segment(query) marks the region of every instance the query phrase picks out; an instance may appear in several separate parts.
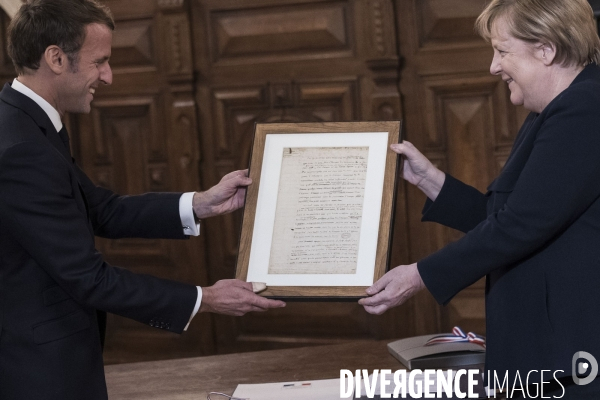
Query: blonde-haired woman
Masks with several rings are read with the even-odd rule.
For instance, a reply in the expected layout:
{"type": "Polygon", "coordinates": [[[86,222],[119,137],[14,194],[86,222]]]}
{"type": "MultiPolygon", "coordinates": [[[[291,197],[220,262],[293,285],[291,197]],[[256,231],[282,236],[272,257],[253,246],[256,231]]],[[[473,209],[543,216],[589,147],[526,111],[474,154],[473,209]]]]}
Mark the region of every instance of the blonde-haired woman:
{"type": "MultiPolygon", "coordinates": [[[[440,304],[445,304],[464,288],[486,275],[487,368],[503,378],[508,370],[510,385],[518,384],[517,371],[524,385],[545,381],[544,396],[581,399],[600,398],[600,378],[587,385],[575,385],[571,377],[573,356],[580,351],[588,352],[600,360],[600,67],[600,44],[592,9],[585,0],[493,0],[478,18],[475,29],[492,45],[494,53],[490,71],[508,84],[511,102],[531,111],[519,132],[502,172],[484,195],[436,168],[409,142],[391,146],[393,151],[404,155],[404,178],[421,189],[428,196],[423,221],[433,221],[467,232],[464,237],[414,264],[393,269],[367,290],[369,297],[359,301],[368,312],[379,314],[402,303],[419,290],[427,288],[440,304]]],[[[540,398],[540,394],[530,389],[529,396],[540,398]]]]}

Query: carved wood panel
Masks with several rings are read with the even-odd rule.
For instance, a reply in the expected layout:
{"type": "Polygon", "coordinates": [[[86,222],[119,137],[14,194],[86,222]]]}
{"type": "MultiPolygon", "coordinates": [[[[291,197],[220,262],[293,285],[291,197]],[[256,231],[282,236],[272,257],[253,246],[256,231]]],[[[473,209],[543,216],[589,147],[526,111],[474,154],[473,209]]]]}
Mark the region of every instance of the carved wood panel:
{"type": "MultiPolygon", "coordinates": [[[[193,73],[188,4],[183,1],[134,0],[132,4],[114,0],[107,2],[116,19],[111,62],[114,75],[112,86],[98,88],[90,115],[71,116],[72,135],[77,159],[93,181],[122,194],[136,194],[152,191],[191,191],[200,190],[197,106],[194,96],[193,73]]],[[[105,353],[105,363],[181,357],[214,353],[211,317],[203,314],[196,316],[188,331],[182,335],[170,334],[127,319],[109,315],[105,353]]],[[[98,238],[96,245],[110,263],[136,271],[204,286],[206,281],[204,237],[183,241],[132,239],[107,240],[98,238]]]]}
{"type": "Polygon", "coordinates": [[[148,67],[152,70],[156,70],[156,52],[154,48],[155,25],[151,19],[140,19],[142,20],[120,21],[118,27],[117,34],[114,35],[111,59],[112,64],[121,68],[128,67],[148,67]]]}
{"type": "MultiPolygon", "coordinates": [[[[450,77],[425,80],[426,106],[430,115],[435,115],[435,120],[428,123],[427,138],[431,140],[422,148],[426,155],[432,151],[443,156],[440,161],[448,173],[484,192],[487,186],[499,172],[499,166],[505,160],[514,138],[508,129],[504,111],[507,101],[506,85],[493,76],[471,74],[467,76],[450,77]]],[[[456,296],[441,314],[441,329],[449,329],[456,325],[485,334],[485,312],[482,295],[486,282],[482,279],[456,296]]],[[[463,235],[456,231],[436,225],[433,229],[438,230],[430,251],[434,251],[449,242],[460,239],[463,235]]]]}
{"type": "MultiPolygon", "coordinates": [[[[404,119],[404,134],[438,166],[481,189],[500,171],[525,112],[510,105],[504,84],[488,73],[492,49],[473,33],[473,23],[486,1],[482,0],[106,0],[117,20],[111,64],[115,75],[112,87],[98,89],[91,115],[68,117],[74,153],[95,181],[120,191],[134,194],[147,190],[189,191],[208,188],[230,171],[248,166],[254,123],[273,121],[323,121],[404,119]]],[[[117,362],[285,347],[359,339],[388,338],[447,331],[455,324],[484,334],[482,280],[458,295],[448,307],[442,308],[425,291],[406,304],[377,317],[368,315],[355,303],[290,303],[286,309],[236,318],[198,315],[185,335],[169,335],[124,319],[110,317],[106,361],[117,362]]],[[[205,285],[233,276],[241,216],[240,212],[203,221],[202,236],[186,242],[123,240],[97,243],[111,262],[134,270],[205,285]]],[[[412,263],[461,236],[457,233],[430,223],[420,223],[423,194],[401,181],[397,192],[391,266],[412,263]]],[[[0,78],[11,79],[14,72],[4,50],[0,54],[0,78]]],[[[9,20],[3,14],[0,24],[5,28],[9,20]]]]}
{"type": "MultiPolygon", "coordinates": [[[[202,118],[201,135],[204,153],[203,173],[207,183],[213,183],[229,170],[248,167],[254,127],[257,122],[341,121],[401,118],[401,104],[397,86],[399,58],[397,54],[392,2],[379,0],[367,1],[262,0],[253,2],[241,1],[196,0],[193,4],[194,32],[198,73],[207,79],[198,83],[198,97],[202,118]]],[[[391,336],[406,329],[398,326],[391,318],[402,316],[408,309],[398,310],[383,317],[370,316],[357,303],[288,303],[287,308],[237,318],[215,317],[218,352],[245,351],[391,336]]],[[[209,245],[209,278],[211,282],[233,276],[237,252],[241,213],[205,221],[209,245]]],[[[400,210],[398,233],[405,231],[403,212],[404,202],[399,200],[397,206],[400,210]]],[[[406,237],[402,234],[397,242],[400,255],[406,257],[406,237]]]]}
{"type": "Polygon", "coordinates": [[[476,34],[473,29],[474,22],[485,6],[487,0],[424,0],[415,2],[417,18],[418,24],[419,44],[422,48],[439,50],[456,47],[475,47],[480,46],[481,39],[476,34]]]}
{"type": "Polygon", "coordinates": [[[351,56],[354,45],[353,25],[346,22],[351,14],[349,2],[328,2],[314,5],[292,4],[281,6],[275,4],[257,9],[249,7],[242,12],[238,9],[222,10],[214,10],[209,14],[210,26],[212,59],[214,63],[237,63],[259,58],[274,58],[278,60],[290,58],[309,58],[333,56],[351,56]]]}
{"type": "Polygon", "coordinates": [[[16,76],[16,74],[11,60],[8,56],[6,45],[6,41],[7,39],[6,34],[7,28],[10,22],[10,18],[3,9],[0,9],[0,38],[2,45],[0,48],[0,83],[2,86],[7,82],[11,82],[16,76]]]}
{"type": "MultiPolygon", "coordinates": [[[[474,21],[485,5],[485,0],[413,0],[396,2],[400,42],[406,65],[402,76],[401,89],[406,107],[406,137],[411,141],[442,170],[483,191],[500,171],[508,155],[524,113],[510,104],[507,87],[499,78],[488,74],[492,55],[491,47],[475,35],[473,28],[474,21]]],[[[439,307],[428,293],[420,293],[413,302],[415,334],[448,332],[456,325],[485,335],[484,279],[460,292],[446,307],[439,307]]],[[[448,243],[462,237],[461,233],[433,223],[420,223],[424,195],[414,188],[408,188],[407,195],[412,261],[417,261],[448,243]]]]}

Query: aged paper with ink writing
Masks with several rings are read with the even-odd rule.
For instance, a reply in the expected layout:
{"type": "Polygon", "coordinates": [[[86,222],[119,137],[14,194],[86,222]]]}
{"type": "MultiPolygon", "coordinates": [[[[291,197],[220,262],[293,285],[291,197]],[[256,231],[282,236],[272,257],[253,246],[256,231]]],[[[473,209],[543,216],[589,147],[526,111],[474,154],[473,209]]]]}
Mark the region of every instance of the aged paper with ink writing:
{"type": "Polygon", "coordinates": [[[284,148],[282,162],[268,272],[270,274],[355,274],[356,270],[364,197],[369,147],[297,147],[295,148],[284,148]]]}

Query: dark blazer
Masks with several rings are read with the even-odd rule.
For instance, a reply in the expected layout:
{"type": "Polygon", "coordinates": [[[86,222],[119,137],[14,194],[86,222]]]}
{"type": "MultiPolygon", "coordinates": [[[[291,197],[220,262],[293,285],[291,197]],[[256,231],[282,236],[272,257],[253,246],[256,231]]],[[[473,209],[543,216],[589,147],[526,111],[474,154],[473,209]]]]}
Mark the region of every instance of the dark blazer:
{"type": "Polygon", "coordinates": [[[149,325],[175,332],[181,333],[188,321],[196,301],[197,291],[194,286],[138,274],[107,264],[94,247],[94,235],[112,238],[134,237],[157,238],[184,238],[178,206],[180,194],[149,194],[137,196],[118,196],[108,190],[95,186],[74,163],[47,115],[34,101],[6,85],[0,93],[0,399],[107,399],[100,339],[96,310],[101,310],[128,317],[149,325]]]}
{"type": "MultiPolygon", "coordinates": [[[[510,155],[500,175],[489,187],[485,195],[447,175],[443,188],[435,202],[427,202],[422,220],[435,221],[467,233],[464,237],[418,262],[418,268],[426,286],[440,304],[447,304],[458,291],[487,275],[486,302],[487,368],[502,374],[518,370],[522,378],[531,370],[564,370],[556,376],[571,374],[572,357],[576,351],[586,351],[600,359],[600,68],[590,64],[576,78],[569,87],[559,95],[539,114],[531,113],[521,128],[510,155]]],[[[547,381],[553,376],[546,374],[547,381]]]]}

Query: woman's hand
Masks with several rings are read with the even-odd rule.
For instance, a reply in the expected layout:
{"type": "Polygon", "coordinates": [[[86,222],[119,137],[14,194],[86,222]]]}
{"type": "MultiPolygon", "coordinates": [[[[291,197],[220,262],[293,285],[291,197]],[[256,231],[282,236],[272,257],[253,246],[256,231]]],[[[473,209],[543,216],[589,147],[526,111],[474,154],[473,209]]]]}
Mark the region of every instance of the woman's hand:
{"type": "Polygon", "coordinates": [[[440,192],[445,180],[445,174],[437,168],[411,143],[407,141],[397,144],[392,144],[390,147],[393,151],[404,156],[403,163],[403,178],[423,191],[428,198],[435,200],[440,192]]]}
{"type": "Polygon", "coordinates": [[[364,298],[359,300],[359,304],[363,305],[365,309],[368,313],[379,315],[391,308],[400,305],[425,287],[417,268],[417,263],[409,265],[402,265],[392,269],[365,291],[370,297],[364,298]]]}

